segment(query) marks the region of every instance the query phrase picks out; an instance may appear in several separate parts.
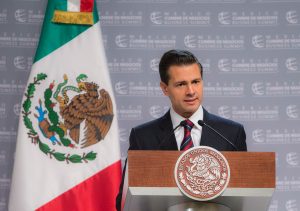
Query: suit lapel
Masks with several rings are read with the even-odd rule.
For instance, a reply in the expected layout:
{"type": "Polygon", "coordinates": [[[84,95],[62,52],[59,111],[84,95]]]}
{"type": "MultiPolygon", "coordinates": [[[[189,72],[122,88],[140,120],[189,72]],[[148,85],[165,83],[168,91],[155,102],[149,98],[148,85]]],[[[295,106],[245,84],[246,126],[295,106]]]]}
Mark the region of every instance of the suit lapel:
{"type": "Polygon", "coordinates": [[[175,137],[174,132],[172,134],[173,127],[170,115],[170,111],[168,111],[162,118],[159,126],[160,130],[157,135],[159,140],[160,140],[159,150],[178,150],[176,141],[175,137]]]}
{"type": "MultiPolygon", "coordinates": [[[[205,126],[203,126],[202,129],[202,133],[201,138],[200,145],[207,146],[217,149],[218,149],[220,145],[219,141],[218,141],[216,136],[210,129],[205,126]]],[[[211,120],[211,116],[203,107],[203,121],[207,123],[208,125],[212,125],[211,120]]]]}

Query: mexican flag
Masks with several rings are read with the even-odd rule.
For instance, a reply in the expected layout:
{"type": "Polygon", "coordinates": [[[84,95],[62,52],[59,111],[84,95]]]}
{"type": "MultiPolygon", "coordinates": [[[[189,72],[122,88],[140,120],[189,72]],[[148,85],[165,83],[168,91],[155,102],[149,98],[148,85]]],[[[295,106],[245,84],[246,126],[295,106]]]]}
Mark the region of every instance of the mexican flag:
{"type": "Polygon", "coordinates": [[[67,210],[76,211],[82,210],[86,211],[90,210],[105,211],[115,210],[115,201],[121,178],[121,168],[116,105],[106,62],[98,14],[94,0],[49,0],[47,8],[37,51],[23,99],[20,117],[16,150],[9,204],[9,211],[30,211],[34,210],[53,211],[67,210]]]}

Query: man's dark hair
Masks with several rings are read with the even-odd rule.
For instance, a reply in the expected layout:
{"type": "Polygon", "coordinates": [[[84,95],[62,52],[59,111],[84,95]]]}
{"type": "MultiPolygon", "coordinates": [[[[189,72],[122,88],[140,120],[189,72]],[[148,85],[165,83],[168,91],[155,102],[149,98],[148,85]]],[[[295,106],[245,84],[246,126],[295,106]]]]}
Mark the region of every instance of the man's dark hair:
{"type": "Polygon", "coordinates": [[[202,79],[203,71],[202,66],[198,60],[191,52],[184,50],[174,50],[167,51],[162,57],[159,64],[159,72],[162,83],[163,82],[167,85],[170,78],[169,77],[168,71],[171,66],[182,66],[187,65],[198,64],[200,71],[201,77],[202,79]]]}

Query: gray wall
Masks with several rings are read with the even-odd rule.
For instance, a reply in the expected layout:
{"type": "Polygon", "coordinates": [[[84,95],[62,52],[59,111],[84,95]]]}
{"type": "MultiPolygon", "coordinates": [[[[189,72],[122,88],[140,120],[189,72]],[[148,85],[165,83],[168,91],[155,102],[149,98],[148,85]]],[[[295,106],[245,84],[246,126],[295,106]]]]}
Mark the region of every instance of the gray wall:
{"type": "MultiPolygon", "coordinates": [[[[275,151],[277,156],[277,188],[268,211],[293,211],[300,210],[300,60],[300,0],[131,0],[104,0],[97,2],[101,18],[106,51],[117,103],[120,128],[120,142],[122,150],[122,159],[126,157],[130,129],[134,126],[162,115],[168,108],[168,101],[159,90],[158,67],[159,59],[163,52],[172,48],[181,48],[190,50],[198,56],[204,67],[205,100],[203,105],[211,112],[243,123],[246,129],[249,151],[275,151]]],[[[10,186],[18,121],[22,95],[28,78],[38,40],[46,2],[45,0],[0,0],[0,211],[7,210],[7,203],[10,186]]]]}

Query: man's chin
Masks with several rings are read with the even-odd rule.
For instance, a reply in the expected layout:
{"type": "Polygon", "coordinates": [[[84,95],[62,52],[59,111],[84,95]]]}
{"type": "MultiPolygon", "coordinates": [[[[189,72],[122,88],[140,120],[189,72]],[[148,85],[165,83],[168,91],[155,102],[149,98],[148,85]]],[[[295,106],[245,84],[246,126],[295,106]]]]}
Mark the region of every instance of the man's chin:
{"type": "Polygon", "coordinates": [[[187,112],[189,112],[193,113],[199,108],[200,104],[196,103],[186,103],[186,107],[185,108],[187,112]]]}
{"type": "Polygon", "coordinates": [[[193,109],[191,110],[187,110],[185,111],[183,116],[186,118],[188,118],[192,116],[197,110],[198,109],[193,109]]]}

